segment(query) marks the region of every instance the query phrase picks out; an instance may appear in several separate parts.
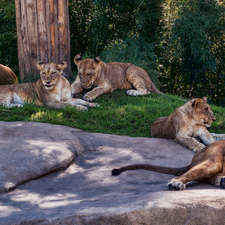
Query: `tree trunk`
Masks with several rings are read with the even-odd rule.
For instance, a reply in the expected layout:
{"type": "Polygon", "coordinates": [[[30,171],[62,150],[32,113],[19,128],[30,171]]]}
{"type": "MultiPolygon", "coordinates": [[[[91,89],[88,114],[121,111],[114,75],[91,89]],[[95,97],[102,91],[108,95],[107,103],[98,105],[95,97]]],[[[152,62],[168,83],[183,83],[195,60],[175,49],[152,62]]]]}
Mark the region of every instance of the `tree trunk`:
{"type": "Polygon", "coordinates": [[[19,65],[20,79],[23,80],[30,76],[40,76],[36,66],[38,62],[42,61],[46,63],[52,62],[59,63],[64,60],[68,65],[66,69],[64,69],[64,76],[71,77],[70,52],[70,36],[69,25],[68,4],[68,0],[15,0],[16,10],[17,31],[18,53],[19,65]]]}

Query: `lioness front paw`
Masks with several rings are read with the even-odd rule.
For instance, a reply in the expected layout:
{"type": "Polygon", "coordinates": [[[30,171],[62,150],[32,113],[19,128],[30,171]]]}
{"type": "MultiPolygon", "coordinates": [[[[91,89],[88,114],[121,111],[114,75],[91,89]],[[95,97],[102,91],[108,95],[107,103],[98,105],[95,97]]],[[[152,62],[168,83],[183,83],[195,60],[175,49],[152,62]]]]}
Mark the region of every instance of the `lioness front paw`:
{"type": "Polygon", "coordinates": [[[181,182],[178,182],[174,180],[171,180],[170,182],[169,180],[168,187],[170,190],[185,190],[186,189],[186,185],[181,182]]]}
{"type": "Polygon", "coordinates": [[[87,101],[91,101],[96,98],[92,95],[93,94],[89,92],[87,93],[83,96],[83,100],[87,101]]]}
{"type": "Polygon", "coordinates": [[[80,111],[87,111],[89,109],[85,106],[79,105],[75,105],[76,109],[80,111]]]}
{"type": "Polygon", "coordinates": [[[8,108],[15,107],[20,108],[18,107],[23,107],[23,104],[10,104],[8,107],[8,108]]]}

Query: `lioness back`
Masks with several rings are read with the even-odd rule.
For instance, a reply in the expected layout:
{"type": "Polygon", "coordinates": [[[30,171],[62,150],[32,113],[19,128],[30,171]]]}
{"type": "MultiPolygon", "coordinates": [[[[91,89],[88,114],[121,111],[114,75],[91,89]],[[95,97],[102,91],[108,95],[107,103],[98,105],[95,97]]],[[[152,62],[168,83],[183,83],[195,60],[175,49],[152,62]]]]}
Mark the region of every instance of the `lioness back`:
{"type": "Polygon", "coordinates": [[[38,105],[43,105],[42,101],[40,99],[41,96],[40,95],[38,92],[38,85],[42,85],[41,84],[38,80],[37,82],[26,83],[14,84],[8,85],[4,85],[0,87],[0,104],[9,107],[12,105],[13,106],[21,106],[25,103],[23,102],[33,102],[37,104],[38,105]]]}
{"type": "Polygon", "coordinates": [[[171,120],[171,123],[168,119],[168,117],[158,117],[151,126],[151,135],[152,137],[163,138],[174,139],[175,137],[175,132],[176,134],[175,128],[171,120]]]}
{"type": "Polygon", "coordinates": [[[14,72],[8,67],[1,64],[0,65],[0,85],[10,84],[14,84],[18,82],[17,79],[17,78],[14,72]]]}
{"type": "Polygon", "coordinates": [[[112,62],[110,63],[105,63],[106,76],[105,76],[108,81],[109,81],[113,88],[114,89],[120,88],[123,89],[123,88],[126,89],[132,88],[132,87],[131,83],[127,80],[125,71],[128,69],[131,64],[127,63],[122,63],[112,62]]]}

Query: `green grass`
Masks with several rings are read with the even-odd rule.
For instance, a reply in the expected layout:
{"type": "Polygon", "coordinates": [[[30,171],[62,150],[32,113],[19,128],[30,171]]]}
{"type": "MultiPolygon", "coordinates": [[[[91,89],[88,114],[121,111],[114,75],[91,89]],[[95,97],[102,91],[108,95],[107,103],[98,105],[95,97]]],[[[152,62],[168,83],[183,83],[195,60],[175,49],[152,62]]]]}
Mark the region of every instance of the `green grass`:
{"type": "MultiPolygon", "coordinates": [[[[135,137],[150,137],[150,128],[153,121],[160,116],[168,116],[175,109],[185,103],[185,100],[178,97],[167,94],[161,95],[155,94],[133,97],[126,95],[126,90],[117,90],[110,94],[98,97],[94,102],[100,103],[100,107],[94,108],[90,108],[89,111],[83,112],[70,107],[67,107],[61,110],[49,109],[42,107],[38,107],[32,104],[28,104],[21,108],[13,108],[7,109],[0,105],[0,121],[32,121],[56,124],[82,129],[91,132],[97,132],[130,136],[135,137]]],[[[216,106],[212,106],[212,109],[217,119],[212,125],[209,132],[221,133],[225,133],[225,108],[216,106]]]]}

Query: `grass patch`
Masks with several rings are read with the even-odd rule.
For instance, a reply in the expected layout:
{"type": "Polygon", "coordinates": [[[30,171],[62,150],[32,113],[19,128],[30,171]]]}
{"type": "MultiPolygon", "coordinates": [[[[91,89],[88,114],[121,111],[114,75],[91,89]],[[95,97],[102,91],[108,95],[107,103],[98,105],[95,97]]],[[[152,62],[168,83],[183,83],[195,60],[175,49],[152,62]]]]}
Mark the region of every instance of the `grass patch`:
{"type": "MultiPolygon", "coordinates": [[[[155,94],[133,97],[127,96],[125,90],[115,90],[113,93],[98,97],[94,102],[100,103],[100,107],[95,108],[91,108],[86,112],[80,112],[73,108],[69,107],[60,110],[50,109],[43,107],[39,107],[29,103],[22,108],[13,108],[7,109],[0,105],[0,121],[31,121],[40,122],[63,125],[81,129],[91,132],[97,132],[130,136],[135,137],[150,137],[150,128],[153,121],[160,116],[168,116],[175,109],[185,103],[186,101],[178,97],[167,94],[161,95],[155,94]]],[[[210,132],[221,133],[225,133],[225,108],[216,106],[212,106],[212,109],[217,120],[211,125],[210,132]]]]}

